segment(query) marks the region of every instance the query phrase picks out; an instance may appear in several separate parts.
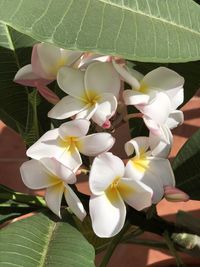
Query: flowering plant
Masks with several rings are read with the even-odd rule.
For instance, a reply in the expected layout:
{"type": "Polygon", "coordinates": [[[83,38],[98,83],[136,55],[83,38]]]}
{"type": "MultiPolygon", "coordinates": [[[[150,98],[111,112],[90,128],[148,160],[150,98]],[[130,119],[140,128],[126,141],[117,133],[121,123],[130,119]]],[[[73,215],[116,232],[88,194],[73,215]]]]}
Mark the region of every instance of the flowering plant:
{"type": "Polygon", "coordinates": [[[200,230],[193,218],[187,226],[188,214],[178,213],[176,223],[166,221],[157,214],[156,205],[164,198],[170,202],[186,201],[190,199],[200,200],[198,156],[200,152],[199,130],[191,137],[171,163],[168,158],[173,146],[173,137],[172,130],[182,124],[184,120],[183,112],[179,109],[197,92],[199,84],[198,68],[200,36],[198,27],[199,5],[191,0],[177,1],[178,9],[176,15],[172,1],[133,1],[129,3],[96,0],[90,1],[67,0],[57,1],[19,1],[13,2],[0,0],[1,40],[0,78],[1,92],[1,119],[24,137],[29,159],[21,165],[20,171],[23,182],[29,188],[36,191],[29,195],[13,191],[3,186],[0,189],[1,209],[6,216],[2,216],[1,222],[5,224],[9,219],[25,214],[28,210],[30,216],[6,226],[0,234],[2,256],[0,260],[1,266],[11,265],[20,266],[94,266],[94,256],[102,250],[106,251],[100,266],[106,266],[114,250],[119,243],[134,243],[145,230],[163,236],[164,248],[169,250],[176,259],[177,266],[183,266],[177,251],[198,255],[200,230]],[[118,133],[122,128],[126,130],[128,138],[124,140],[119,153],[115,152],[121,138],[118,133]],[[80,185],[84,182],[89,190],[80,185]]]}

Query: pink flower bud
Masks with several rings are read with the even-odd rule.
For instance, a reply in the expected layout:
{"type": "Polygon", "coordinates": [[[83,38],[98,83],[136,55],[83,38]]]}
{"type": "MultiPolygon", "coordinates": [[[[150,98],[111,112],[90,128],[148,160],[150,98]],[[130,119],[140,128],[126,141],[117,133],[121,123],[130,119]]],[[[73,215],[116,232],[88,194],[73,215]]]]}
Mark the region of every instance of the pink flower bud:
{"type": "Polygon", "coordinates": [[[189,200],[189,195],[186,194],[186,193],[179,189],[171,186],[164,186],[164,196],[167,201],[174,202],[183,202],[181,201],[185,202],[189,200]]]}
{"type": "Polygon", "coordinates": [[[107,120],[103,123],[102,128],[106,129],[109,129],[111,126],[111,124],[109,120],[107,120]]]}

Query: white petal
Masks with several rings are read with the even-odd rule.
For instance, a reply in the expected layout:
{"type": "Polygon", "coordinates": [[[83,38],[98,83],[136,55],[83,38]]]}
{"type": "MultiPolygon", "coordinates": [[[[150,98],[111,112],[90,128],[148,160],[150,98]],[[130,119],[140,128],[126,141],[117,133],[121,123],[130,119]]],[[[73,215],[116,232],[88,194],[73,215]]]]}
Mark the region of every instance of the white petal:
{"type": "Polygon", "coordinates": [[[152,189],[141,182],[130,178],[123,178],[121,179],[120,179],[118,187],[120,194],[125,202],[129,205],[137,210],[141,210],[150,206],[151,206],[151,200],[153,193],[152,189]]]}
{"type": "Polygon", "coordinates": [[[100,237],[111,237],[117,234],[122,228],[124,224],[125,220],[126,212],[126,208],[124,203],[120,196],[113,201],[111,202],[107,197],[105,194],[103,194],[99,196],[92,196],[89,203],[90,213],[92,224],[93,229],[96,235],[100,237]]]}
{"type": "Polygon", "coordinates": [[[129,156],[133,154],[135,152],[137,157],[138,156],[139,156],[147,151],[149,147],[149,138],[144,136],[142,137],[137,137],[125,143],[125,150],[127,155],[129,156]]]}
{"type": "Polygon", "coordinates": [[[150,132],[149,137],[149,142],[151,150],[151,154],[154,156],[163,158],[167,158],[170,153],[172,147],[173,141],[173,137],[171,132],[168,127],[163,126],[162,128],[163,132],[164,136],[165,134],[165,139],[162,137],[158,135],[154,135],[154,134],[150,132]]]}
{"type": "Polygon", "coordinates": [[[40,159],[41,162],[48,170],[53,176],[62,181],[69,184],[74,184],[76,181],[76,177],[74,172],[70,169],[58,161],[54,158],[44,158],[40,159]]]}
{"type": "Polygon", "coordinates": [[[107,189],[115,179],[123,176],[124,172],[124,165],[123,161],[119,158],[113,155],[112,153],[107,152],[100,155],[94,159],[91,169],[89,179],[89,183],[90,189],[92,193],[97,195],[101,193],[107,189]]]}
{"type": "Polygon", "coordinates": [[[113,64],[115,68],[117,71],[126,82],[131,85],[133,89],[137,90],[140,86],[140,84],[136,78],[132,75],[131,74],[130,72],[123,67],[118,64],[113,60],[113,64]]]}
{"type": "Polygon", "coordinates": [[[59,87],[66,93],[76,98],[81,99],[84,101],[85,96],[84,81],[84,72],[83,72],[79,70],[75,69],[66,66],[64,67],[63,67],[58,71],[57,80],[59,87]]]}
{"type": "Polygon", "coordinates": [[[96,103],[93,105],[87,104],[82,111],[81,111],[77,114],[75,118],[78,119],[85,119],[90,120],[96,111],[96,110],[98,106],[98,104],[96,103]]]}
{"type": "Polygon", "coordinates": [[[178,110],[176,110],[170,113],[166,123],[169,128],[172,129],[173,129],[182,124],[184,120],[184,116],[182,111],[178,110]]]}
{"type": "Polygon", "coordinates": [[[58,130],[59,132],[59,136],[63,139],[65,140],[66,137],[78,137],[85,136],[87,133],[89,129],[90,123],[88,120],[82,119],[78,119],[76,120],[70,121],[62,124],[59,128],[58,130]]]}
{"type": "Polygon", "coordinates": [[[82,222],[86,215],[86,212],[80,200],[77,196],[69,186],[65,185],[64,195],[67,203],[72,212],[73,212],[82,222]]]}
{"type": "Polygon", "coordinates": [[[52,211],[54,213],[59,217],[61,218],[60,210],[62,197],[63,195],[64,190],[64,186],[63,183],[59,183],[59,184],[52,186],[46,189],[45,198],[45,202],[46,200],[47,205],[52,211]]]}
{"type": "Polygon", "coordinates": [[[184,78],[174,71],[165,67],[159,67],[150,72],[143,78],[143,82],[149,86],[149,87],[157,89],[166,90],[166,91],[172,89],[182,86],[183,86],[184,80],[184,78]]]}
{"type": "Polygon", "coordinates": [[[161,136],[162,134],[162,130],[160,125],[156,122],[147,116],[143,116],[144,123],[145,123],[147,127],[150,131],[151,132],[155,135],[161,136]]]}
{"type": "Polygon", "coordinates": [[[111,134],[107,133],[95,133],[97,134],[93,134],[83,137],[79,138],[78,147],[79,151],[83,154],[89,156],[96,156],[99,154],[109,150],[114,144],[115,140],[115,138],[113,138],[111,134]]]}
{"type": "Polygon", "coordinates": [[[147,116],[156,122],[156,123],[161,124],[165,123],[171,111],[171,103],[169,98],[166,93],[158,92],[155,97],[149,104],[145,105],[136,105],[136,108],[140,110],[140,112],[147,116]]]}
{"type": "Polygon", "coordinates": [[[113,116],[117,108],[117,100],[115,96],[111,94],[105,93],[101,95],[101,99],[98,103],[98,105],[96,110],[93,116],[92,115],[92,120],[98,124],[100,126],[101,126],[109,119],[113,116]]]}
{"type": "Polygon", "coordinates": [[[172,106],[172,110],[174,110],[178,108],[183,102],[184,100],[184,91],[183,87],[179,87],[169,90],[166,91],[166,92],[168,95],[171,101],[172,106]]]}
{"type": "Polygon", "coordinates": [[[144,94],[138,91],[130,90],[125,90],[123,93],[123,98],[126,105],[139,105],[139,104],[143,105],[148,103],[150,99],[150,96],[146,94],[144,94]]]}
{"type": "Polygon", "coordinates": [[[51,176],[41,162],[33,159],[23,163],[20,168],[20,171],[22,178],[23,181],[26,186],[32,189],[42,189],[56,184],[60,181],[59,180],[51,176]]]}
{"type": "Polygon", "coordinates": [[[120,79],[118,74],[111,63],[108,63],[96,62],[89,65],[85,73],[85,86],[86,90],[94,90],[97,95],[104,93],[111,93],[118,97],[121,83],[120,84],[120,79]]]}
{"type": "Polygon", "coordinates": [[[48,117],[58,119],[65,119],[75,115],[85,109],[85,103],[75,98],[70,96],[67,96],[63,98],[48,112],[48,117]]]}
{"type": "Polygon", "coordinates": [[[80,58],[83,53],[84,52],[79,51],[75,51],[67,50],[61,48],[60,50],[61,54],[61,58],[64,59],[66,58],[66,61],[67,65],[71,65],[72,64],[77,60],[80,58]]]}
{"type": "Polygon", "coordinates": [[[82,162],[82,160],[79,152],[77,148],[73,145],[69,148],[71,149],[66,149],[63,153],[57,160],[59,161],[67,167],[74,171],[74,172],[81,166],[82,162]]]}
{"type": "Polygon", "coordinates": [[[28,157],[29,157],[40,160],[38,159],[45,157],[55,157],[55,158],[61,154],[62,154],[63,148],[59,147],[58,142],[56,141],[59,135],[58,134],[58,129],[54,129],[47,132],[35,143],[30,147],[29,148],[26,153],[28,157]]]}

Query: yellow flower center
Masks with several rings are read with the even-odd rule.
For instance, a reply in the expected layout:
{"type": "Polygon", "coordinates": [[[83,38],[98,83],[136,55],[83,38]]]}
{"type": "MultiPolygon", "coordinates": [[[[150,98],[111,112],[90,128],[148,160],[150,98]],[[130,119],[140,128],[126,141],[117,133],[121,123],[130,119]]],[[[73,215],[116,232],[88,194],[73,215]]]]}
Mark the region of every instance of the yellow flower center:
{"type": "Polygon", "coordinates": [[[142,82],[141,82],[140,86],[138,90],[140,92],[145,94],[148,93],[149,88],[148,85],[142,82]]]}
{"type": "Polygon", "coordinates": [[[149,167],[149,165],[150,161],[147,158],[145,154],[145,153],[139,157],[135,157],[131,159],[131,163],[132,163],[134,168],[135,168],[140,172],[144,173],[149,167]]]}
{"type": "Polygon", "coordinates": [[[64,139],[59,138],[58,142],[61,147],[65,147],[66,149],[69,153],[72,153],[76,150],[74,149],[79,147],[79,142],[78,137],[70,136],[69,136],[64,139]]]}
{"type": "Polygon", "coordinates": [[[49,73],[54,76],[57,75],[58,70],[62,67],[67,64],[67,59],[61,58],[56,62],[55,63],[50,69],[49,67],[49,73]]]}
{"type": "Polygon", "coordinates": [[[87,89],[86,92],[83,97],[84,101],[85,102],[91,106],[95,105],[100,99],[101,97],[93,90],[87,89]]]}

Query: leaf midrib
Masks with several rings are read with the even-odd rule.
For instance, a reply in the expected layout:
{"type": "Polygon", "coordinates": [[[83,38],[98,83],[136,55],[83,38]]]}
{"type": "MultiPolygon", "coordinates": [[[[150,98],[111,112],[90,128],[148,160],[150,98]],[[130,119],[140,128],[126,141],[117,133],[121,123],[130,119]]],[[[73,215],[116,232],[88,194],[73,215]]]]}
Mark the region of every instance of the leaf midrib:
{"type": "Polygon", "coordinates": [[[121,6],[115,3],[108,2],[105,0],[99,0],[99,1],[108,5],[116,7],[123,10],[124,9],[130,11],[132,13],[134,13],[142,15],[146,17],[149,17],[150,19],[154,19],[162,22],[168,24],[172,25],[178,28],[180,28],[184,30],[190,31],[190,32],[195,34],[200,35],[200,32],[199,32],[187,27],[182,26],[184,25],[177,24],[171,21],[169,21],[159,17],[157,17],[151,14],[152,15],[143,12],[140,10],[135,10],[128,7],[124,5],[125,6],[121,6]]]}

